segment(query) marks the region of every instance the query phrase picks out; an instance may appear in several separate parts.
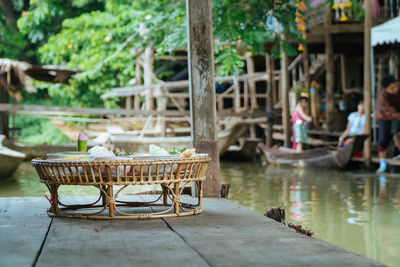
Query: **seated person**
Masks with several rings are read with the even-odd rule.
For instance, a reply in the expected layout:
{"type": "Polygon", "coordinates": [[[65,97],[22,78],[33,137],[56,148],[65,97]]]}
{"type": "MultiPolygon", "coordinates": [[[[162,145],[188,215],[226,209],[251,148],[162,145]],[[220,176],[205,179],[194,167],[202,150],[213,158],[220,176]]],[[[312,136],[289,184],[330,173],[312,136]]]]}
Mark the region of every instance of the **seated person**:
{"type": "Polygon", "coordinates": [[[295,110],[292,115],[293,133],[293,148],[294,148],[298,151],[302,151],[303,149],[303,144],[307,144],[308,140],[307,131],[307,122],[311,122],[312,118],[306,114],[306,110],[308,105],[308,99],[305,95],[301,95],[296,106],[295,110]]]}
{"type": "Polygon", "coordinates": [[[348,122],[346,130],[345,130],[339,138],[338,146],[340,147],[349,145],[350,144],[352,139],[351,138],[352,136],[362,134],[365,123],[364,104],[363,100],[359,100],[357,107],[357,112],[352,112],[348,117],[348,122]]]}

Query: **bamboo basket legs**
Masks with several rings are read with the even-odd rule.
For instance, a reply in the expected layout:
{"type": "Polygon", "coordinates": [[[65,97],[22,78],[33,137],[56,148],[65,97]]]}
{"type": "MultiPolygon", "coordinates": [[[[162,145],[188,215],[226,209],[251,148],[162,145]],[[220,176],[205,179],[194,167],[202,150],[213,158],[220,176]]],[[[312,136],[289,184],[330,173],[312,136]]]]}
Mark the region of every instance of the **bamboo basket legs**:
{"type": "Polygon", "coordinates": [[[150,201],[145,198],[143,201],[137,201],[140,196],[136,195],[130,196],[134,201],[123,201],[118,199],[120,192],[129,186],[122,187],[117,192],[113,185],[99,186],[95,186],[100,192],[99,197],[96,201],[86,204],[66,204],[60,201],[60,197],[58,193],[59,185],[47,185],[50,193],[48,215],[52,217],[64,217],[94,219],[146,219],[168,217],[173,217],[193,215],[201,213],[202,209],[203,181],[193,181],[196,185],[197,200],[197,204],[186,203],[181,201],[181,197],[183,189],[188,183],[187,181],[183,186],[178,182],[167,184],[161,184],[162,190],[157,194],[152,194],[152,198],[157,198],[150,201]]]}

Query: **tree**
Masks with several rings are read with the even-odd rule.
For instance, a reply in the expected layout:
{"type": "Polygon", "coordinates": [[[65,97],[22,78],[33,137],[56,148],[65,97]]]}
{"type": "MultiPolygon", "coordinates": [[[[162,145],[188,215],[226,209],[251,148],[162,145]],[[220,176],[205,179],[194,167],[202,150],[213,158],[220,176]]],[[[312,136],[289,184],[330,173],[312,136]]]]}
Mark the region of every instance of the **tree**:
{"type": "MultiPolygon", "coordinates": [[[[103,105],[98,96],[113,87],[126,86],[129,80],[135,76],[134,69],[135,59],[141,49],[148,46],[153,46],[158,54],[171,53],[180,48],[186,48],[186,13],[185,2],[180,0],[170,1],[165,0],[124,2],[111,0],[105,2],[104,10],[93,11],[89,13],[84,13],[79,16],[63,20],[60,33],[50,36],[47,42],[39,50],[39,55],[42,63],[55,64],[66,64],[72,67],[84,70],[70,85],[63,88],[50,88],[50,94],[63,100],[65,104],[92,106],[103,105]],[[104,62],[111,54],[115,54],[112,59],[104,62]],[[123,48],[118,54],[114,53],[124,44],[123,48]]],[[[267,1],[213,0],[213,18],[217,74],[223,75],[240,73],[244,64],[240,58],[239,49],[250,49],[255,53],[264,53],[264,46],[267,41],[275,42],[275,55],[279,54],[280,35],[268,27],[267,20],[272,17],[282,24],[284,33],[292,40],[298,40],[299,36],[295,23],[295,7],[287,0],[279,2],[267,1]]],[[[42,8],[41,4],[31,9],[32,15],[22,17],[19,22],[19,26],[26,34],[35,28],[31,21],[42,8]]],[[[289,44],[285,43],[286,51],[293,53],[297,52],[289,44]]],[[[43,35],[32,31],[31,40],[43,35]]],[[[109,100],[105,106],[115,105],[115,101],[109,100]]],[[[43,29],[40,22],[37,27],[43,29]]]]}
{"type": "Polygon", "coordinates": [[[32,63],[37,63],[38,59],[36,56],[36,49],[44,44],[47,40],[49,36],[57,34],[61,29],[61,22],[66,18],[75,17],[94,10],[100,10],[104,9],[104,0],[22,0],[0,0],[0,58],[9,58],[28,61],[32,63]]]}

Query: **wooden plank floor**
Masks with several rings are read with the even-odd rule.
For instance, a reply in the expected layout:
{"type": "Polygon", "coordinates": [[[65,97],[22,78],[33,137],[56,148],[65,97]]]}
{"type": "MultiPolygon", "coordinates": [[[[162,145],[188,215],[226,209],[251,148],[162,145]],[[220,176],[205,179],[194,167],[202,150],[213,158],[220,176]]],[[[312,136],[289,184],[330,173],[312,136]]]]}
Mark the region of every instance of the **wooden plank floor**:
{"type": "MultiPolygon", "coordinates": [[[[204,212],[196,216],[163,219],[143,220],[121,220],[117,221],[58,218],[50,219],[45,212],[49,204],[44,198],[0,198],[0,252],[1,266],[267,266],[383,266],[378,263],[318,239],[304,236],[258,213],[223,199],[204,199],[204,212]]],[[[82,201],[81,197],[68,197],[68,201],[82,201]]],[[[151,196],[139,196],[143,199],[151,196]]]]}

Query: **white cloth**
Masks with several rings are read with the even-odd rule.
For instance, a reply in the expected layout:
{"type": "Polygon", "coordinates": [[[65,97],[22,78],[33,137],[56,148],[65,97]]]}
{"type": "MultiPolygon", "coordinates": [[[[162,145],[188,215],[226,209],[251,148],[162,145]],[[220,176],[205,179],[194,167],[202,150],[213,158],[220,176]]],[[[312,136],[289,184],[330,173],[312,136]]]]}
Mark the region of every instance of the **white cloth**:
{"type": "Polygon", "coordinates": [[[349,136],[352,136],[362,134],[363,127],[365,123],[365,114],[364,114],[360,116],[357,115],[357,112],[353,112],[348,116],[348,120],[350,123],[350,127],[349,136]]]}

